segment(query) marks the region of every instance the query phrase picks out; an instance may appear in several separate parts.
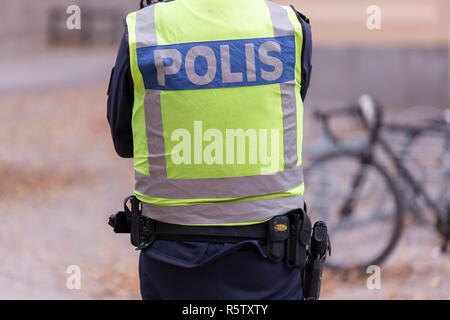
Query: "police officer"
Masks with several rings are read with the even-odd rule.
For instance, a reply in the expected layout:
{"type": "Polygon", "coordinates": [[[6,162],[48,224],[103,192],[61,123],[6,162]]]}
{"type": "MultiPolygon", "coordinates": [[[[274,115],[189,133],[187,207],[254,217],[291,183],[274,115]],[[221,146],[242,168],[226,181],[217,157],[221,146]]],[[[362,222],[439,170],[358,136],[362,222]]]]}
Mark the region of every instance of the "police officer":
{"type": "Polygon", "coordinates": [[[153,237],[141,248],[139,268],[141,294],[144,299],[301,299],[304,245],[301,240],[302,227],[309,236],[311,227],[303,206],[304,187],[301,162],[303,101],[306,95],[311,71],[311,33],[308,19],[290,7],[263,0],[178,0],[148,5],[127,16],[122,40],[108,90],[108,118],[116,151],[121,157],[134,158],[135,176],[135,195],[140,204],[140,214],[151,222],[153,237]],[[295,239],[289,244],[288,237],[295,239]]]}

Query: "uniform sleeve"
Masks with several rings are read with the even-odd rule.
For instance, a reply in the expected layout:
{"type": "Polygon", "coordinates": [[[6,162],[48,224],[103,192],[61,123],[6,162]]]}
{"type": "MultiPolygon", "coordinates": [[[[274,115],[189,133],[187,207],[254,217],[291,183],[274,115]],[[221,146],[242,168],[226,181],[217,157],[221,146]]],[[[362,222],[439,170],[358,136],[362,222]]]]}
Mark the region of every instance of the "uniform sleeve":
{"type": "Polygon", "coordinates": [[[301,96],[303,101],[305,100],[309,86],[311,77],[312,70],[312,66],[311,62],[312,58],[312,36],[311,27],[309,19],[301,13],[296,10],[292,5],[291,7],[295,12],[300,23],[302,27],[303,35],[303,44],[301,62],[302,60],[302,77],[301,96]]]}
{"type": "Polygon", "coordinates": [[[132,117],[132,111],[134,99],[134,87],[131,75],[130,68],[129,50],[127,36],[127,30],[125,26],[125,31],[121,41],[114,68],[112,70],[108,89],[107,112],[107,116],[115,149],[118,155],[125,158],[133,158],[133,141],[131,121],[132,117]]]}

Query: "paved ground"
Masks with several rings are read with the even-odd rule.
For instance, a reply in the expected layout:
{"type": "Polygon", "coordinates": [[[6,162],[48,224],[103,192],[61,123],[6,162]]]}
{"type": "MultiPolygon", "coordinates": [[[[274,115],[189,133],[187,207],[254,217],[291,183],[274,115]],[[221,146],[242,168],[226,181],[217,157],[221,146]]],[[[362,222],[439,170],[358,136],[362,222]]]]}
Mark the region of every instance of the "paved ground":
{"type": "Polygon", "coordinates": [[[417,226],[410,226],[406,230],[397,248],[385,264],[381,266],[381,289],[368,290],[367,281],[371,274],[357,273],[344,274],[327,271],[324,276],[325,285],[323,295],[324,299],[450,299],[450,258],[448,254],[442,255],[438,254],[439,239],[434,234],[434,230],[417,226]]]}
{"type": "MultiPolygon", "coordinates": [[[[79,70],[81,62],[72,51],[70,73],[78,75],[71,79],[64,77],[67,73],[60,69],[43,73],[48,63],[31,63],[24,58],[29,67],[22,66],[22,72],[32,68],[34,80],[11,73],[11,82],[4,76],[0,82],[0,142],[0,212],[2,219],[0,226],[0,255],[3,259],[0,265],[0,298],[7,299],[23,298],[30,299],[102,299],[106,298],[123,299],[139,298],[137,272],[137,253],[131,249],[127,237],[114,235],[106,224],[107,217],[121,207],[122,199],[132,190],[133,176],[132,161],[116,157],[110,138],[106,118],[106,84],[98,84],[97,79],[104,79],[114,57],[107,52],[87,69],[79,70]],[[66,286],[66,268],[72,264],[81,267],[81,290],[69,290],[66,286]],[[81,87],[74,87],[80,78],[89,80],[81,87]]],[[[327,272],[324,280],[323,299],[370,299],[389,298],[398,299],[437,298],[446,299],[450,297],[450,259],[448,255],[437,258],[433,253],[438,241],[431,230],[410,226],[396,252],[382,269],[382,290],[368,290],[365,286],[367,275],[354,274],[346,275],[327,272]]]]}
{"type": "Polygon", "coordinates": [[[113,236],[106,223],[108,216],[121,206],[121,201],[132,189],[132,162],[115,157],[108,131],[105,113],[105,86],[98,86],[77,90],[48,91],[44,93],[4,96],[0,100],[2,112],[1,128],[2,146],[0,150],[0,169],[3,178],[0,183],[0,210],[4,220],[0,228],[0,255],[5,258],[0,268],[0,298],[44,298],[137,297],[136,289],[123,293],[118,285],[110,292],[110,286],[121,278],[126,285],[128,276],[134,278],[136,274],[136,255],[130,248],[125,237],[113,236]],[[82,291],[68,291],[65,285],[66,269],[70,265],[79,265],[82,271],[82,291]]]}

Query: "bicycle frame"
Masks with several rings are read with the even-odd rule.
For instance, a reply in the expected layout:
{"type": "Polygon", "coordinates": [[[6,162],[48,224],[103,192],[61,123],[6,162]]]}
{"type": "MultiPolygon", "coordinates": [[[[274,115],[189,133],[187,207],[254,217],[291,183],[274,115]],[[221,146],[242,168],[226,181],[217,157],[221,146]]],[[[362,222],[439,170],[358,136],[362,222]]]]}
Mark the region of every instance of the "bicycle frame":
{"type": "MultiPolygon", "coordinates": [[[[437,202],[432,199],[428,192],[414,176],[408,168],[403,163],[402,158],[415,138],[420,135],[425,131],[435,131],[447,133],[449,129],[444,125],[427,126],[419,127],[384,124],[382,118],[382,110],[381,106],[373,104],[375,116],[372,126],[364,116],[360,105],[353,105],[343,108],[334,109],[326,113],[317,110],[314,114],[316,118],[322,123],[324,135],[333,145],[338,146],[340,141],[333,133],[330,127],[329,121],[331,117],[357,115],[368,133],[368,138],[362,147],[358,147],[355,151],[359,152],[361,161],[361,166],[354,178],[350,194],[347,197],[341,209],[341,216],[349,215],[352,211],[354,198],[356,200],[359,187],[364,180],[365,165],[373,161],[376,152],[375,147],[379,144],[396,169],[400,178],[410,186],[413,191],[414,195],[422,197],[425,201],[425,205],[433,211],[437,217],[437,222],[443,226],[443,230],[438,229],[444,237],[444,241],[443,248],[445,249],[447,241],[449,240],[449,214],[437,202]],[[404,150],[398,156],[391,146],[379,133],[383,128],[400,131],[405,133],[409,132],[410,138],[409,142],[404,146],[404,150]]],[[[446,135],[446,147],[450,146],[450,134],[446,135]]]]}
{"type": "Polygon", "coordinates": [[[447,213],[442,210],[438,205],[429,195],[429,194],[422,186],[414,177],[410,170],[403,165],[401,158],[397,156],[391,147],[382,137],[378,137],[378,142],[389,157],[395,166],[398,172],[400,177],[408,183],[412,189],[415,195],[421,196],[425,201],[426,205],[434,211],[438,217],[442,222],[447,223],[448,221],[447,213]]]}

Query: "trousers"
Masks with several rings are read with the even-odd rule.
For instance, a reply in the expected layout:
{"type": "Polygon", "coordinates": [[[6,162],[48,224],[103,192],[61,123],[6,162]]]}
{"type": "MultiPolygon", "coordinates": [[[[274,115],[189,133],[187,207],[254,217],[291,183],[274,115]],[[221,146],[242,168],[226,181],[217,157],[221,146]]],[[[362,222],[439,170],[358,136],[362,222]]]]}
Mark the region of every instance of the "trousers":
{"type": "Polygon", "coordinates": [[[157,240],[150,247],[141,251],[139,259],[139,266],[140,288],[142,298],[146,300],[160,300],[164,299],[173,300],[181,299],[186,300],[261,300],[302,300],[302,283],[301,270],[287,267],[285,261],[273,262],[268,259],[265,250],[265,246],[254,240],[249,240],[236,243],[217,243],[157,240]]]}

